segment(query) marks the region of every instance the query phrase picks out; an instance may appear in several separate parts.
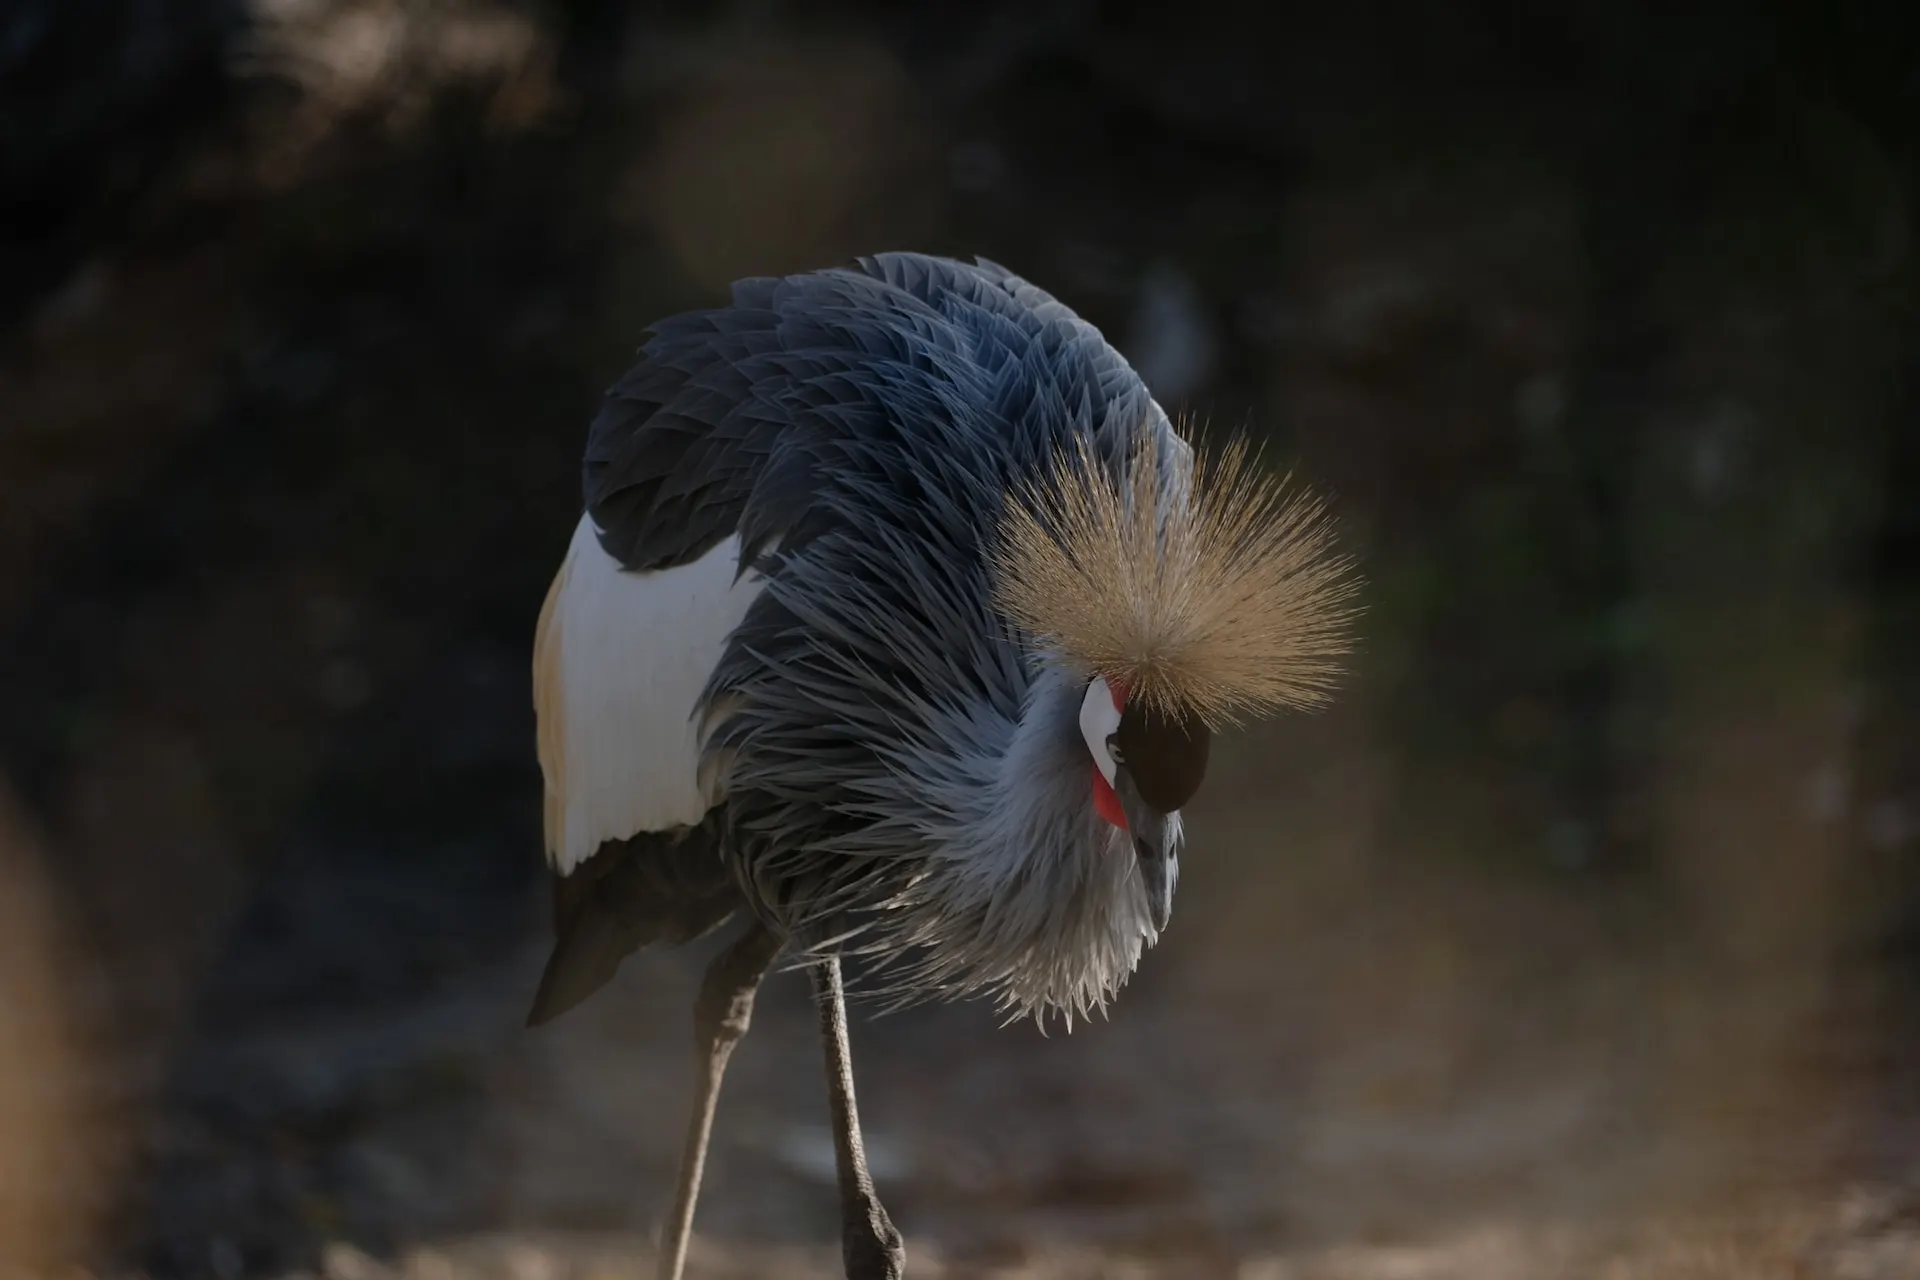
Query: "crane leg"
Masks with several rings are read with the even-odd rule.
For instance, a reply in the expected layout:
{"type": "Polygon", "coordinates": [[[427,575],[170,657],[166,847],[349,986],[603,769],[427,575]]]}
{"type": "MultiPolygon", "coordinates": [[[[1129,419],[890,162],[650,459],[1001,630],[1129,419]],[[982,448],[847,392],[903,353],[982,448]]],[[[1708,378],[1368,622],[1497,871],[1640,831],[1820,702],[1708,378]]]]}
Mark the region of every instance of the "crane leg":
{"type": "Polygon", "coordinates": [[[704,976],[695,1009],[696,1051],[696,1095],[685,1138],[673,1211],[663,1238],[658,1270],[659,1280],[680,1280],[689,1245],[693,1217],[704,1168],[710,1131],[727,1062],[733,1049],[748,1030],[754,999],[760,982],[784,945],[784,941],[756,920],[745,934],[712,960],[704,976]]]}
{"type": "Polygon", "coordinates": [[[902,1280],[904,1273],[904,1242],[877,1197],[867,1165],[855,1097],[841,967],[837,956],[815,964],[811,971],[825,1049],[842,1219],[843,1257],[848,1280],[902,1280]]]}

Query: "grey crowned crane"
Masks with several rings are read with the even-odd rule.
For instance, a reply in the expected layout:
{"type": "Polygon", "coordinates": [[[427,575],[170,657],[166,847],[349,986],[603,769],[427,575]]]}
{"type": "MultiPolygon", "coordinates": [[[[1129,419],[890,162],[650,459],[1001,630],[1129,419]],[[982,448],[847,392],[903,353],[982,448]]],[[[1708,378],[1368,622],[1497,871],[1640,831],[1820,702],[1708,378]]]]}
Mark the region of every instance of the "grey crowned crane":
{"type": "Polygon", "coordinates": [[[664,319],[591,423],[583,468],[585,510],[537,621],[533,677],[557,938],[528,1022],[545,1023],[592,995],[636,949],[689,942],[737,918],[741,931],[707,969],[695,1007],[699,1078],[659,1275],[681,1276],[721,1077],[765,973],[781,960],[810,972],[826,1057],[849,1280],[898,1280],[905,1251],[865,1168],[848,1041],[841,959],[854,956],[873,995],[892,1004],[988,994],[1011,1016],[1082,1015],[1106,1005],[1168,922],[1178,875],[1182,808],[1203,780],[1212,731],[1246,716],[1323,702],[1348,638],[1355,581],[1318,504],[1262,473],[1239,445],[1197,457],[1123,358],[1067,306],[1002,267],[896,252],[819,272],[738,282],[729,305],[664,319]]]}

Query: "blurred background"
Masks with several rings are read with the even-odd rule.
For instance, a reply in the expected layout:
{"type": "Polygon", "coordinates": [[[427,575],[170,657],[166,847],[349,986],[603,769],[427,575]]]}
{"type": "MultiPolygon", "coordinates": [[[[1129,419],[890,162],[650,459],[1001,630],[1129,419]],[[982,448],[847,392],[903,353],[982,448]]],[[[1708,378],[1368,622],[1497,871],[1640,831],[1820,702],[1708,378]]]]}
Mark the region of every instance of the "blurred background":
{"type": "MultiPolygon", "coordinates": [[[[898,247],[995,258],[1100,324],[1176,416],[1262,435],[1275,459],[1326,491],[1369,580],[1363,646],[1338,706],[1234,739],[1196,804],[1176,923],[1106,1021],[1047,1038],[972,1004],[860,1021],[854,1031],[874,1164],[919,1276],[1225,1276],[1246,1280],[1920,1276],[1920,21],[1905,4],[1372,3],[1302,7],[1033,0],[944,5],[584,0],[8,0],[0,6],[0,1253],[39,1274],[589,1277],[641,1273],[666,1199],[690,1082],[689,996],[705,951],[636,957],[607,994],[540,1034],[519,1029],[548,941],[528,672],[534,616],[575,521],[584,427],[657,316],[723,299],[728,282],[898,247]]],[[[696,1261],[709,1276],[834,1276],[832,1149],[804,984],[773,981],[723,1097],[696,1261]]]]}

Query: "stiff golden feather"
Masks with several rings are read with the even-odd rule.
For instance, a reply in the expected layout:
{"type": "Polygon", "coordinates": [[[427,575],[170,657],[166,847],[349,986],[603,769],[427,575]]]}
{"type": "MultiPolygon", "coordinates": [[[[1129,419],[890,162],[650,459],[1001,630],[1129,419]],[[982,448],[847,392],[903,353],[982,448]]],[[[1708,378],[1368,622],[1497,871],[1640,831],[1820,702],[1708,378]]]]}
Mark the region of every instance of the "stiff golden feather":
{"type": "Polygon", "coordinates": [[[1306,708],[1326,702],[1349,644],[1358,583],[1350,559],[1335,552],[1333,530],[1321,500],[1262,470],[1242,439],[1189,463],[1184,449],[1169,462],[1150,437],[1134,453],[1121,475],[1097,459],[1086,445],[1059,457],[1045,479],[1019,487],[1004,506],[995,553],[996,601],[1004,614],[1073,667],[1118,683],[1158,712],[1196,714],[1215,727],[1287,707],[1306,708]]]}

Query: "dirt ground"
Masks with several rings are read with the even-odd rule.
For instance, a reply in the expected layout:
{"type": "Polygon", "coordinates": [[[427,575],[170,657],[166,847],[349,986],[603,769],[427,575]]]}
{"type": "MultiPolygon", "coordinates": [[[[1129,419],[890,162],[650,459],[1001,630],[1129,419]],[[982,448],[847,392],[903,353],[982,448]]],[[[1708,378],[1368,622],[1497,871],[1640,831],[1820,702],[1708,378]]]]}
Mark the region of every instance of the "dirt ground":
{"type": "MultiPolygon", "coordinates": [[[[854,1035],[873,1167],[919,1276],[1411,1278],[1812,1277],[1863,1280],[1920,1275],[1920,1195],[1908,1180],[1920,1130],[1906,1061],[1887,1057],[1879,1030],[1776,976],[1716,981],[1622,939],[1565,895],[1455,874],[1410,885],[1331,836],[1380,784],[1354,716],[1334,715],[1263,735],[1224,762],[1229,794],[1268,796],[1271,808],[1197,806],[1178,922],[1106,1019],[1044,1035],[972,1005],[861,1019],[854,1035]]],[[[151,1267],[166,1274],[573,1277],[646,1274],[650,1232],[668,1197],[690,1080],[689,1013],[699,954],[638,956],[608,993],[539,1033],[518,1026],[543,957],[535,893],[465,954],[444,936],[429,956],[397,941],[448,911],[445,862],[407,876],[319,851],[285,859],[227,938],[192,1038],[167,1063],[160,1108],[143,1113],[137,1154],[151,1267]],[[406,987],[389,977],[397,964],[422,968],[406,987]]],[[[699,1224],[696,1276],[834,1276],[832,1154],[812,1012],[797,976],[771,980],[727,1081],[699,1224]]],[[[124,1088],[125,1060],[98,1065],[94,1089],[124,1088]]]]}

